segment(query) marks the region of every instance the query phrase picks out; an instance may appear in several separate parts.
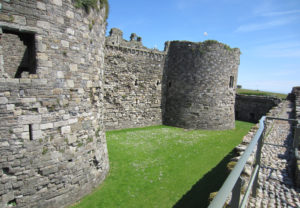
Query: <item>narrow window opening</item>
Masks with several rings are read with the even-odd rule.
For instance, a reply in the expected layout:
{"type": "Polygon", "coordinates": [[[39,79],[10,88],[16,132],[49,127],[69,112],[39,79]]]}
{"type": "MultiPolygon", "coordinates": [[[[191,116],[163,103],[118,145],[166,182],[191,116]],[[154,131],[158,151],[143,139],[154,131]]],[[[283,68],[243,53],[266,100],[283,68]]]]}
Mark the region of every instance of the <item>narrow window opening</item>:
{"type": "Polygon", "coordinates": [[[234,81],[234,77],[232,76],[230,76],[230,80],[229,85],[230,88],[233,88],[234,81]]]}
{"type": "Polygon", "coordinates": [[[14,200],[10,200],[7,204],[8,207],[13,207],[17,206],[17,203],[16,199],[12,199],[14,200]]]}
{"type": "Polygon", "coordinates": [[[158,86],[160,84],[160,80],[157,80],[156,85],[158,86]]]}
{"type": "Polygon", "coordinates": [[[169,81],[168,86],[171,87],[171,82],[170,83],[169,81]]]}
{"type": "Polygon", "coordinates": [[[135,86],[139,85],[138,84],[138,80],[136,78],[135,82],[135,86]]]}
{"type": "Polygon", "coordinates": [[[3,48],[3,62],[4,74],[0,75],[3,77],[16,78],[24,78],[29,76],[29,74],[36,74],[36,57],[35,38],[35,34],[28,32],[22,32],[14,30],[3,28],[3,32],[1,40],[2,50],[3,48]]]}
{"type": "Polygon", "coordinates": [[[95,165],[96,169],[97,169],[101,168],[99,166],[99,162],[95,156],[94,155],[93,162],[92,160],[94,167],[95,165]]]}
{"type": "Polygon", "coordinates": [[[2,169],[2,170],[4,174],[9,175],[9,168],[7,167],[3,168],[2,169]]]}
{"type": "Polygon", "coordinates": [[[29,124],[29,138],[32,142],[33,138],[32,125],[33,124],[29,124]]]}

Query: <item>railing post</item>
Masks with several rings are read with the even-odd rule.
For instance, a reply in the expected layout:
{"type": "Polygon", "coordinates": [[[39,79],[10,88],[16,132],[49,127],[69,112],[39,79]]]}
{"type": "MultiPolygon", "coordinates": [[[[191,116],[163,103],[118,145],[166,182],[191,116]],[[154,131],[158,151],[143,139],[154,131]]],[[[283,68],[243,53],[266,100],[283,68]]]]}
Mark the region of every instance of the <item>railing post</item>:
{"type": "Polygon", "coordinates": [[[240,203],[240,196],[242,184],[242,180],[241,177],[239,177],[232,191],[231,207],[230,205],[230,207],[234,208],[238,208],[240,203]]]}
{"type": "MultiPolygon", "coordinates": [[[[256,154],[255,163],[253,167],[256,167],[258,165],[260,169],[261,161],[261,153],[263,144],[264,136],[265,138],[266,127],[266,123],[267,121],[264,122],[264,127],[263,132],[260,137],[258,141],[256,154]]],[[[259,174],[259,170],[256,175],[253,183],[252,192],[252,197],[256,197],[258,185],[259,174]]]]}

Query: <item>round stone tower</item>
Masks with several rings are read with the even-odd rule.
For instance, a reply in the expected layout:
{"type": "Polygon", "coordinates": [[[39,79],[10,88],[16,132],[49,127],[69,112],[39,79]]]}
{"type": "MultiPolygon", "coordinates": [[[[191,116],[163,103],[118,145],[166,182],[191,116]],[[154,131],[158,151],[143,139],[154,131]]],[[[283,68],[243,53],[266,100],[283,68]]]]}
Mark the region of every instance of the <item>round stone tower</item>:
{"type": "Polygon", "coordinates": [[[166,101],[165,99],[164,124],[191,129],[230,129],[235,127],[234,105],[235,103],[236,83],[238,71],[240,53],[239,49],[232,49],[228,46],[216,41],[209,40],[202,43],[198,43],[183,41],[173,41],[168,44],[168,54],[164,72],[166,101]]]}
{"type": "Polygon", "coordinates": [[[0,207],[62,207],[74,202],[89,192],[103,181],[109,169],[108,156],[103,123],[103,74],[106,19],[105,5],[94,5],[95,9],[90,8],[88,13],[85,5],[75,5],[75,1],[51,0],[40,1],[32,0],[12,1],[1,1],[0,10],[0,152],[0,207]]]}

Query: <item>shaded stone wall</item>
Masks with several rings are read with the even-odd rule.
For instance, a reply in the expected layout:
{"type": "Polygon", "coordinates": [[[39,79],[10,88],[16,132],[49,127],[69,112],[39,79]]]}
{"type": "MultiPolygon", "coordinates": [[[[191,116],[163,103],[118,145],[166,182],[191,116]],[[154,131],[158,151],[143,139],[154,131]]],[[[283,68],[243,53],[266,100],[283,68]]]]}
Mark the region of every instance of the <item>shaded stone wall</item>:
{"type": "MultiPolygon", "coordinates": [[[[296,119],[300,120],[300,88],[299,86],[297,87],[293,87],[292,91],[289,95],[289,99],[291,99],[294,103],[294,115],[296,119]]],[[[295,167],[295,183],[297,187],[300,187],[300,160],[295,159],[295,163],[294,161],[295,167]]],[[[298,155],[300,155],[300,144],[299,142],[298,144],[298,155]]],[[[300,128],[300,126],[298,123],[297,128],[300,128]]],[[[300,133],[298,130],[298,134],[300,133]]],[[[298,143],[299,141],[299,139],[298,137],[298,143]]],[[[297,133],[295,132],[294,132],[295,134],[297,133]]]]}
{"type": "Polygon", "coordinates": [[[110,31],[110,36],[106,38],[105,67],[105,92],[104,97],[106,114],[105,112],[105,125],[107,129],[116,129],[137,127],[162,124],[162,109],[161,104],[162,94],[162,82],[164,59],[165,54],[162,52],[145,48],[140,41],[137,41],[135,34],[131,35],[132,39],[131,41],[123,40],[122,31],[115,28],[110,31]]]}
{"type": "Polygon", "coordinates": [[[184,41],[174,41],[169,44],[169,48],[167,57],[166,66],[164,70],[165,77],[165,87],[164,92],[166,96],[166,102],[164,116],[164,124],[186,128],[199,129],[229,129],[235,127],[234,108],[237,76],[240,52],[238,49],[231,49],[226,45],[213,41],[208,41],[201,43],[196,43],[184,41]]]}
{"type": "Polygon", "coordinates": [[[76,9],[71,1],[53,0],[36,1],[32,0],[12,1],[1,1],[0,24],[3,39],[0,40],[0,151],[0,207],[61,207],[74,202],[89,192],[105,178],[109,168],[108,157],[103,121],[104,112],[103,101],[103,77],[105,29],[106,25],[104,8],[98,12],[91,10],[89,15],[81,9],[76,9]],[[22,45],[19,38],[14,33],[22,34],[30,33],[33,39],[36,57],[30,57],[29,62],[36,58],[36,70],[31,73],[21,73],[18,79],[13,77],[17,66],[10,62],[19,61],[8,58],[7,53],[15,54],[16,50],[7,48],[8,41],[16,41],[17,45],[22,45]]]}
{"type": "Polygon", "coordinates": [[[281,99],[274,97],[265,96],[247,95],[243,95],[237,94],[236,96],[235,109],[235,115],[237,120],[245,121],[250,122],[257,123],[261,117],[265,115],[274,107],[278,105],[281,101],[281,99]]]}
{"type": "Polygon", "coordinates": [[[295,107],[295,115],[296,119],[300,119],[300,87],[293,87],[291,94],[293,98],[291,99],[293,100],[295,104],[294,109],[295,107]]]}

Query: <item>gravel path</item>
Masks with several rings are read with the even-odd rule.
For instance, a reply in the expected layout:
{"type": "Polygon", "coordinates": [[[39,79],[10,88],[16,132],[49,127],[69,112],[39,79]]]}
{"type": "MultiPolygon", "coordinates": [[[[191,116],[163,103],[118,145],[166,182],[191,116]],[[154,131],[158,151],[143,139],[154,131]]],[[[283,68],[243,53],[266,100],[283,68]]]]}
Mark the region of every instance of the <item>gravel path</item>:
{"type": "MultiPolygon", "coordinates": [[[[293,180],[291,177],[291,171],[292,143],[293,139],[291,133],[291,124],[286,121],[274,121],[274,125],[269,134],[265,139],[262,151],[261,164],[262,166],[259,173],[259,187],[256,198],[250,197],[248,207],[271,207],[300,207],[300,189],[295,188],[293,184],[293,180]]],[[[279,117],[288,118],[292,110],[291,102],[287,101],[283,105],[283,111],[279,117]]]]}

